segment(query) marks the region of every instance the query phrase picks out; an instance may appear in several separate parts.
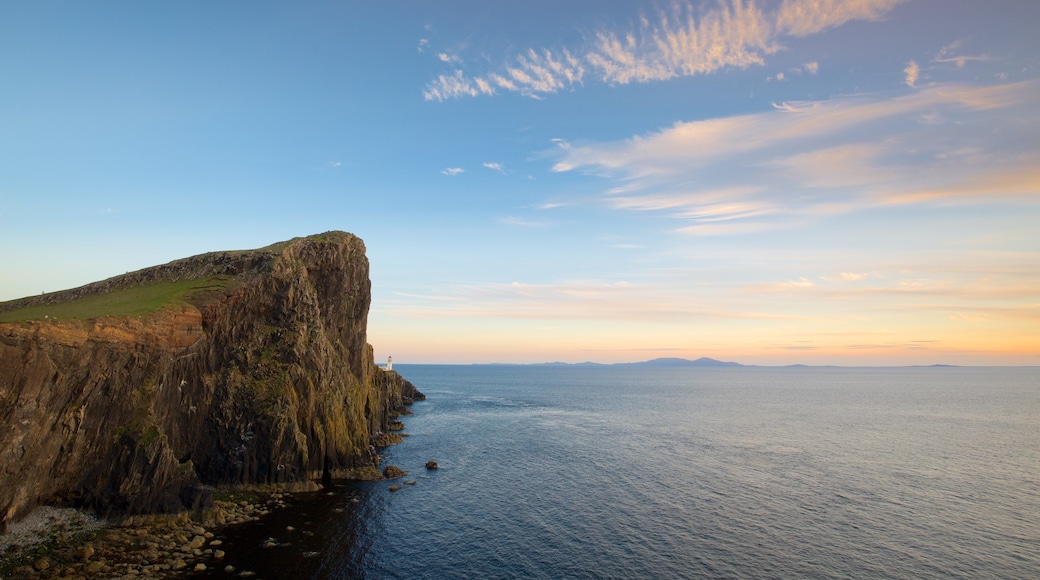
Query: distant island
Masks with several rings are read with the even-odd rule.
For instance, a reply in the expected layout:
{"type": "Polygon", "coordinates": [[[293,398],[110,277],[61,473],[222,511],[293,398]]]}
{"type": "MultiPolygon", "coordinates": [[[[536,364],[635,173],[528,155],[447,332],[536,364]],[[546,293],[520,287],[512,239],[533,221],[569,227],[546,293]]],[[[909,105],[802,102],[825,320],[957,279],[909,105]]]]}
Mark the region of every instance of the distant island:
{"type": "MultiPolygon", "coordinates": [[[[579,363],[555,362],[533,363],[472,363],[476,366],[542,366],[565,367],[620,367],[643,368],[786,368],[823,368],[834,367],[838,365],[809,365],[803,364],[777,365],[747,365],[730,361],[722,361],[708,357],[701,357],[695,360],[673,357],[663,357],[645,361],[625,363],[600,363],[588,361],[579,363]]],[[[955,368],[959,365],[939,364],[931,365],[911,365],[906,368],[955,368]]]]}
{"type": "Polygon", "coordinates": [[[535,363],[530,366],[604,366],[627,367],[710,367],[716,368],[723,367],[741,367],[748,366],[735,362],[721,361],[707,357],[703,357],[693,360],[683,358],[667,357],[665,358],[658,358],[646,361],[626,363],[597,363],[593,362],[571,363],[559,362],[535,363]]]}

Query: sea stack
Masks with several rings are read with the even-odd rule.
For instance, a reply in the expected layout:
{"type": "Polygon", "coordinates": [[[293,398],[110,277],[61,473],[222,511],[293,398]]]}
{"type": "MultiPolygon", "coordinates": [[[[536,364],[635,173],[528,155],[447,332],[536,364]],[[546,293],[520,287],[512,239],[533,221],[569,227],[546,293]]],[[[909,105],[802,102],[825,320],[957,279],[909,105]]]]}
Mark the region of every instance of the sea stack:
{"type": "Polygon", "coordinates": [[[389,428],[402,406],[424,396],[396,372],[382,372],[376,365],[366,336],[370,291],[369,266],[362,240],[346,232],[330,232],[249,251],[217,252],[184,259],[70,290],[0,304],[0,530],[43,503],[83,507],[104,515],[179,511],[205,504],[210,486],[242,484],[314,485],[315,480],[377,470],[371,439],[389,428]]]}

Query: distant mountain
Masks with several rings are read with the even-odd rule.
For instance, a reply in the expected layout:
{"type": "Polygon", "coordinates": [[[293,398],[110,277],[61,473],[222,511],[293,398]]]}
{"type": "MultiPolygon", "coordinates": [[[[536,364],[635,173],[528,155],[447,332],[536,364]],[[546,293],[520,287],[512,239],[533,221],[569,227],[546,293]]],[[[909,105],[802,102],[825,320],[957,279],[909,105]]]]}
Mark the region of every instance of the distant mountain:
{"type": "Polygon", "coordinates": [[[476,366],[530,366],[553,367],[601,367],[606,366],[629,367],[652,367],[656,368],[673,367],[742,367],[747,366],[739,363],[722,361],[706,357],[702,357],[695,360],[680,358],[659,358],[647,361],[628,363],[600,363],[588,361],[577,363],[571,363],[558,361],[538,363],[475,363],[476,366]]]}
{"type": "MultiPolygon", "coordinates": [[[[684,367],[719,368],[841,368],[835,365],[817,365],[795,364],[773,367],[769,366],[763,367],[759,365],[745,365],[737,362],[721,361],[707,357],[702,357],[694,360],[672,357],[664,357],[646,361],[627,363],[600,363],[588,361],[577,363],[570,363],[558,361],[539,363],[474,363],[479,366],[531,366],[554,367],[603,367],[607,366],[645,368],[680,368],[684,367]]],[[[938,364],[931,365],[917,365],[904,368],[956,368],[958,365],[938,364]]]]}
{"type": "Polygon", "coordinates": [[[632,363],[618,363],[612,366],[664,367],[741,367],[746,366],[736,362],[721,361],[706,357],[702,357],[695,360],[691,360],[680,358],[659,358],[647,361],[632,363]]]}
{"type": "Polygon", "coordinates": [[[598,363],[589,361],[578,363],[569,363],[557,361],[553,362],[539,363],[534,363],[530,366],[607,366],[603,363],[598,363]]]}

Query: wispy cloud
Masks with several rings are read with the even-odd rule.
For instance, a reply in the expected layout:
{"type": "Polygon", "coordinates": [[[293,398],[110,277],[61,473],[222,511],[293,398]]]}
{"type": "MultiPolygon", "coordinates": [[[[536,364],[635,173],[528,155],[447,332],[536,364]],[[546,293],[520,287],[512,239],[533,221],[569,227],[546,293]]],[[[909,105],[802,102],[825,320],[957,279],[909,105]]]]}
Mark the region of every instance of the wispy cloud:
{"type": "Polygon", "coordinates": [[[748,233],[819,216],[886,204],[963,200],[1034,199],[1040,188],[1040,148],[1029,133],[1038,116],[1031,108],[1040,88],[1036,82],[978,87],[955,85],[932,86],[904,95],[866,95],[811,102],[789,102],[773,106],[775,110],[740,116],[679,123],[657,132],[621,141],[575,145],[563,141],[557,142],[555,172],[580,171],[610,180],[601,201],[616,209],[661,212],[688,222],[676,231],[698,235],[748,233]],[[1002,115],[987,114],[1001,109],[1002,115]]]}
{"type": "Polygon", "coordinates": [[[483,162],[483,166],[487,168],[504,174],[505,171],[501,163],[495,162],[483,162]]]}
{"type": "Polygon", "coordinates": [[[603,280],[572,280],[556,283],[484,283],[458,284],[430,289],[429,293],[398,295],[391,308],[399,315],[418,318],[471,318],[573,320],[660,322],[688,321],[694,319],[728,320],[735,319],[795,319],[799,317],[757,311],[744,304],[727,304],[724,299],[707,304],[701,300],[675,293],[663,287],[653,284],[603,280]]]}
{"type": "Polygon", "coordinates": [[[464,173],[464,169],[457,167],[448,167],[441,171],[442,174],[450,176],[456,176],[464,173]]]}
{"type": "Polygon", "coordinates": [[[937,63],[954,63],[957,68],[964,68],[968,62],[988,62],[994,59],[986,55],[971,55],[955,54],[960,48],[964,41],[957,41],[946,46],[941,49],[934,60],[937,63]]]}
{"type": "MultiPolygon", "coordinates": [[[[704,11],[691,2],[676,3],[670,10],[658,12],[652,19],[644,16],[637,28],[624,32],[602,30],[592,34],[581,48],[531,48],[515,56],[498,68],[471,75],[460,69],[441,75],[426,85],[423,93],[426,100],[439,101],[468,96],[490,95],[503,91],[535,96],[553,93],[583,84],[588,79],[615,85],[661,81],[681,77],[712,73],[727,68],[742,68],[764,64],[765,57],[780,50],[784,37],[804,37],[856,20],[878,20],[902,0],[784,0],[778,7],[769,2],[764,9],[755,0],[732,0],[704,11]]],[[[815,74],[819,65],[810,62],[806,69],[815,74]]]]}
{"type": "Polygon", "coordinates": [[[880,20],[893,8],[906,0],[784,0],[775,16],[775,27],[779,34],[803,37],[856,20],[880,20]]]}
{"type": "Polygon", "coordinates": [[[919,77],[920,71],[920,67],[915,61],[911,60],[904,70],[905,76],[905,84],[911,87],[914,87],[919,77]]]}
{"type": "Polygon", "coordinates": [[[489,82],[482,78],[469,78],[465,76],[462,70],[456,70],[452,75],[441,75],[434,81],[428,84],[423,93],[426,100],[443,101],[452,98],[467,96],[492,95],[495,91],[489,82]]]}
{"type": "Polygon", "coordinates": [[[508,225],[527,228],[544,228],[554,225],[552,222],[546,221],[533,221],[525,218],[513,216],[501,218],[498,221],[503,224],[508,225]]]}

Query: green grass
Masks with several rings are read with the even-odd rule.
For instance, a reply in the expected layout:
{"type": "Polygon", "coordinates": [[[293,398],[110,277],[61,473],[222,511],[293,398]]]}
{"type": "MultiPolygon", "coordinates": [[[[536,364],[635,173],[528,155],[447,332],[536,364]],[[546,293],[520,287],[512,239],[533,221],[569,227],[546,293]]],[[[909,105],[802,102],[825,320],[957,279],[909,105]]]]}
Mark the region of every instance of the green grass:
{"type": "Polygon", "coordinates": [[[175,282],[164,282],[88,296],[72,301],[57,304],[33,306],[0,313],[0,322],[19,322],[31,320],[58,319],[75,319],[84,320],[107,316],[141,316],[152,312],[164,306],[187,303],[210,292],[228,290],[235,282],[234,278],[227,276],[214,276],[206,279],[175,282]]]}

